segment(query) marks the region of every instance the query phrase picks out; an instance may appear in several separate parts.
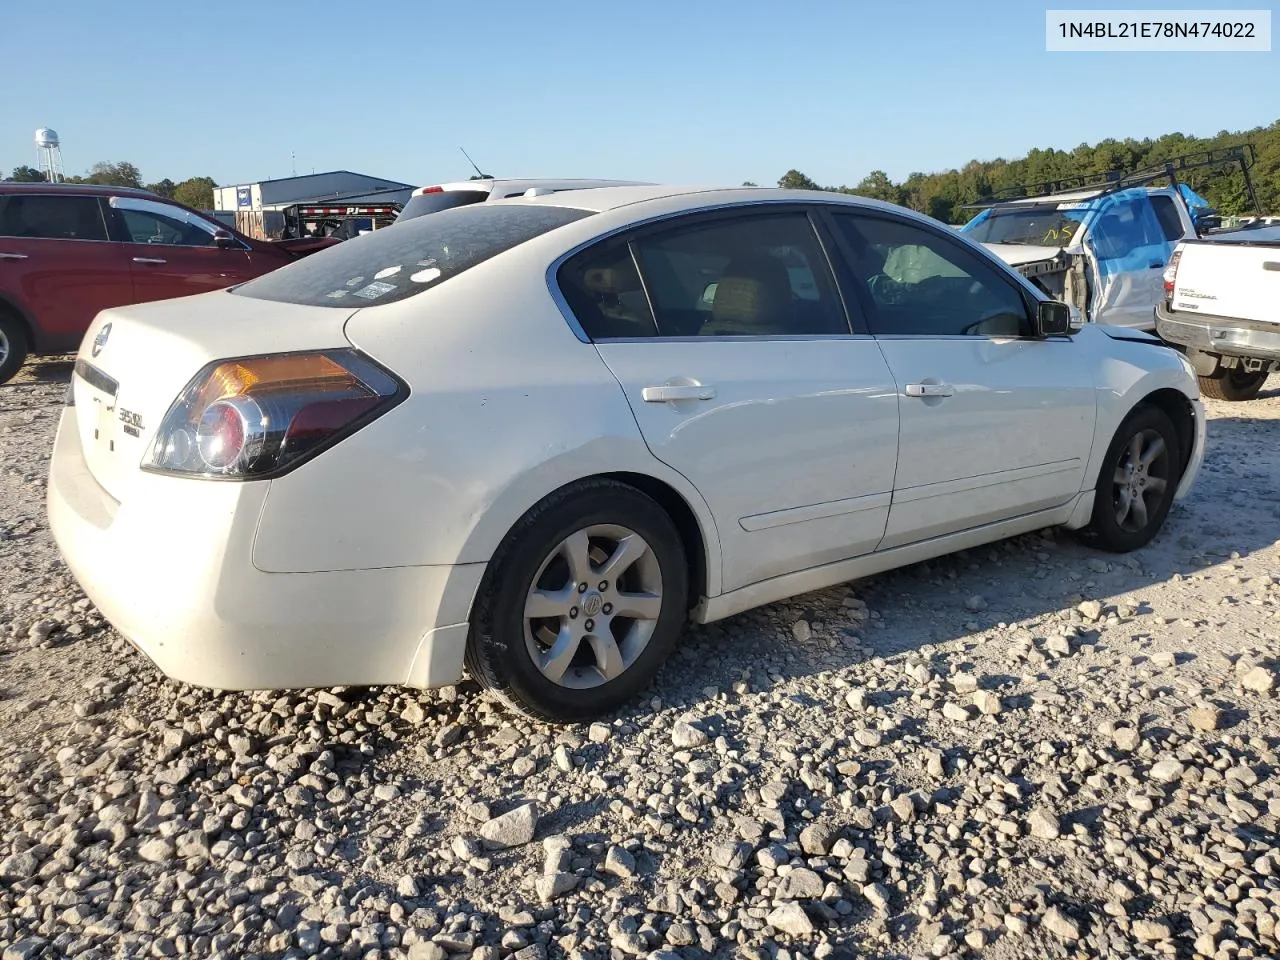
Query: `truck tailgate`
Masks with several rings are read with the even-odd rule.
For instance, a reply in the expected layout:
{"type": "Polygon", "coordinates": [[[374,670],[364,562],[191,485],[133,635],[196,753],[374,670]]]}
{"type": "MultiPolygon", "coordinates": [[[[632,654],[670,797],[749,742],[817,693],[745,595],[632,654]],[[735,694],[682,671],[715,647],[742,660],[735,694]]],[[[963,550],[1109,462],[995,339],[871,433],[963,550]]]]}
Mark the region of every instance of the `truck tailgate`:
{"type": "Polygon", "coordinates": [[[1174,309],[1258,322],[1280,323],[1280,242],[1260,243],[1233,243],[1216,241],[1185,244],[1178,264],[1172,302],[1174,309]]]}

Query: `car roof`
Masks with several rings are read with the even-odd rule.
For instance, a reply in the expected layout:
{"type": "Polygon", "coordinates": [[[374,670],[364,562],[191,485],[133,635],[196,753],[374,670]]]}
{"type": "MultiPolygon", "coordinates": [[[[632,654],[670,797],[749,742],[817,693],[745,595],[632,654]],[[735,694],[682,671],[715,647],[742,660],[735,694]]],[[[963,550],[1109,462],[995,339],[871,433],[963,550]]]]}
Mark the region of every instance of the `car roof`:
{"type": "Polygon", "coordinates": [[[160,198],[154,192],[139,188],[97,184],[33,182],[22,182],[2,181],[0,185],[0,192],[19,192],[58,193],[89,195],[124,196],[134,196],[146,198],[160,198]]]}
{"type": "MultiPolygon", "coordinates": [[[[1012,198],[993,202],[990,206],[999,207],[1048,205],[1066,202],[1080,202],[1098,198],[1104,194],[1111,195],[1119,191],[1109,191],[1102,187],[1098,187],[1025,197],[1012,198]]],[[[1172,194],[1171,188],[1137,184],[1133,187],[1122,188],[1126,190],[1138,188],[1145,189],[1149,195],[1172,194]]]]}
{"type": "Polygon", "coordinates": [[[466,190],[489,191],[500,187],[523,190],[535,187],[547,187],[559,189],[575,189],[621,185],[646,185],[646,181],[639,181],[593,178],[538,178],[480,178],[464,181],[454,181],[418,187],[414,191],[415,195],[433,187],[442,190],[466,190]]]}
{"type": "Polygon", "coordinates": [[[634,205],[666,200],[687,202],[679,205],[689,209],[724,204],[745,204],[767,202],[794,202],[798,203],[835,202],[871,208],[889,209],[908,216],[921,216],[910,209],[861,196],[830,191],[713,185],[654,185],[606,187],[569,191],[528,198],[510,198],[497,202],[569,207],[600,213],[634,205]]]}

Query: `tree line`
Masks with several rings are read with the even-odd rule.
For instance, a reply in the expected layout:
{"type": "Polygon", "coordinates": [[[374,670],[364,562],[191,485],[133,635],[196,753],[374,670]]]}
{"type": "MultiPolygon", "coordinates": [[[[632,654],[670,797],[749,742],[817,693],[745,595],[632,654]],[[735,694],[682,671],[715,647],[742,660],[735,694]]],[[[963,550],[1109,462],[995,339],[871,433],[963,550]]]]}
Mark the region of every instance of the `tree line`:
{"type": "MultiPolygon", "coordinates": [[[[874,170],[854,186],[821,186],[797,169],[788,170],[777,182],[781,188],[820,189],[870,197],[911,208],[948,223],[963,223],[978,211],[962,207],[1005,189],[1069,177],[1099,175],[1115,170],[1128,172],[1154,166],[1181,155],[1251,143],[1256,147],[1256,162],[1249,171],[1263,214],[1280,214],[1280,119],[1268,126],[1239,132],[1220,131],[1216,136],[1201,139],[1174,132],[1155,139],[1105,139],[1094,145],[1083,143],[1071,150],[1038,147],[1019,159],[971,160],[961,168],[932,173],[914,172],[897,184],[884,171],[874,170]]],[[[1223,215],[1253,214],[1253,210],[1239,166],[1190,170],[1178,176],[1223,215]]]]}
{"type": "MultiPolygon", "coordinates": [[[[153,183],[144,183],[138,167],[131,163],[123,161],[117,163],[99,162],[93,165],[88,174],[67,176],[66,182],[142,188],[197,210],[212,210],[214,202],[213,190],[219,185],[210,177],[192,177],[177,183],[167,178],[153,183]]],[[[4,179],[13,182],[43,182],[46,178],[40,170],[28,165],[21,165],[14,168],[10,176],[4,179]]]]}

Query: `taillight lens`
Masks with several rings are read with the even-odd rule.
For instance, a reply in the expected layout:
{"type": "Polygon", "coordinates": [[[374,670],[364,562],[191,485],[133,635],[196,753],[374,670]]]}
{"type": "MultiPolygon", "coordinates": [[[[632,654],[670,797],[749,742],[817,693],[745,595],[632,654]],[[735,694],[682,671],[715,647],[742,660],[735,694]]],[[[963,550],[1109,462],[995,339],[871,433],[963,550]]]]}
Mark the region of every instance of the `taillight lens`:
{"type": "Polygon", "coordinates": [[[1175,289],[1177,268],[1182,254],[1182,248],[1179,247],[1174,250],[1166,267],[1163,273],[1163,280],[1164,296],[1167,301],[1172,299],[1175,289]]]}
{"type": "Polygon", "coordinates": [[[398,403],[408,391],[397,378],[354,349],[261,356],[210,363],[195,376],[165,415],[142,469],[150,471],[221,479],[257,479],[280,475],[356,430],[398,403]]]}

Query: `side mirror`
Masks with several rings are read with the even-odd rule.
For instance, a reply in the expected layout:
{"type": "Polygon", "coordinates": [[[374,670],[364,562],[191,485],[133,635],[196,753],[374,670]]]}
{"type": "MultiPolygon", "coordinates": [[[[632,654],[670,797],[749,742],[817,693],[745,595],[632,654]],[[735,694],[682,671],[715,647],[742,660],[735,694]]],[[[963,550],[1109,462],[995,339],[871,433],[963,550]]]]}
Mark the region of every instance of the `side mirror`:
{"type": "Polygon", "coordinates": [[[229,249],[238,246],[234,237],[228,230],[220,229],[214,232],[213,237],[214,245],[221,249],[229,249]]]}
{"type": "Polygon", "coordinates": [[[1036,310],[1035,323],[1035,332],[1037,337],[1043,338],[1068,335],[1071,330],[1071,312],[1068,304],[1058,301],[1038,301],[1036,310]]]}

